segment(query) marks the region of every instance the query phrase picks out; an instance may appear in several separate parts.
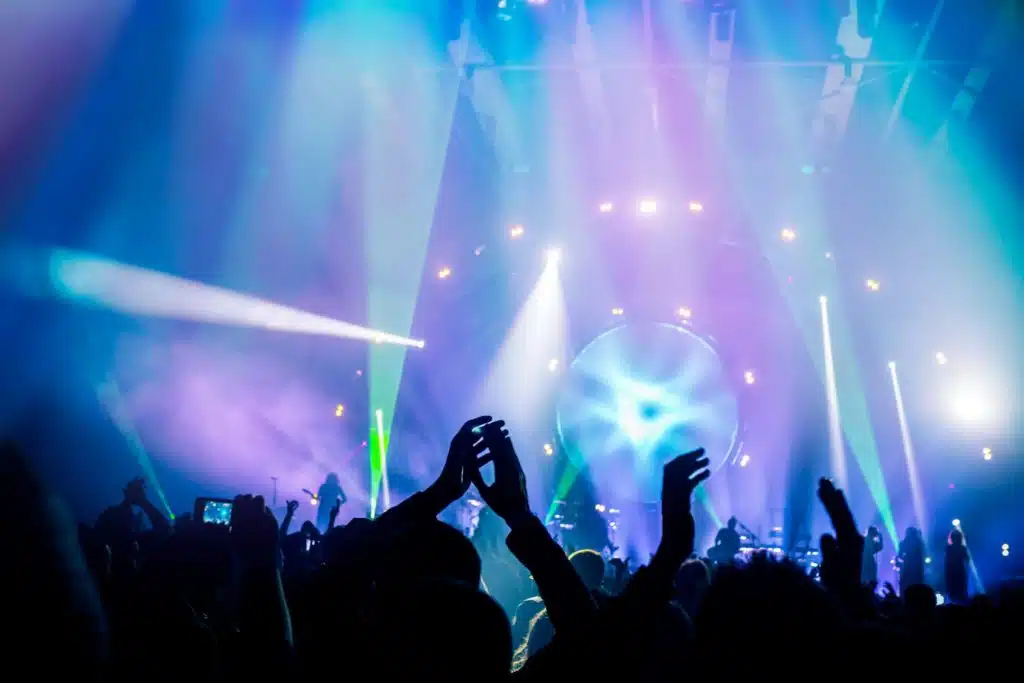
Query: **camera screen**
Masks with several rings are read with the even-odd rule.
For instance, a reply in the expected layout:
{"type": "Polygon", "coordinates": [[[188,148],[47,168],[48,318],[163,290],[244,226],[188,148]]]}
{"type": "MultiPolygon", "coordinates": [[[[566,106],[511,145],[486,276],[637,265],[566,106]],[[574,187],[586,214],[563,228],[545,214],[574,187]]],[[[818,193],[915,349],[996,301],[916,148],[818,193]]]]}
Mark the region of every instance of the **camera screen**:
{"type": "Polygon", "coordinates": [[[227,525],[230,523],[232,508],[232,503],[223,501],[207,501],[203,510],[203,522],[216,524],[227,525]]]}

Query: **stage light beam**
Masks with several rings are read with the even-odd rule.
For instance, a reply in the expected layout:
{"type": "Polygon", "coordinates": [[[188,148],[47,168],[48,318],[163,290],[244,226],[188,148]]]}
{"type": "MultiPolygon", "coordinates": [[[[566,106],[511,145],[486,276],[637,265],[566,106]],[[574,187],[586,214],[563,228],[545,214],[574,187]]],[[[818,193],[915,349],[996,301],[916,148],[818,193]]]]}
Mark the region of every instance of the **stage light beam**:
{"type": "Polygon", "coordinates": [[[407,347],[420,347],[421,341],[348,323],[246,295],[223,288],[204,284],[144,268],[124,264],[92,254],[62,249],[37,251],[15,250],[2,256],[23,259],[22,266],[47,270],[52,289],[47,292],[25,290],[24,293],[36,296],[44,294],[75,303],[137,316],[183,320],[230,326],[261,328],[267,330],[351,339],[407,347]]]}

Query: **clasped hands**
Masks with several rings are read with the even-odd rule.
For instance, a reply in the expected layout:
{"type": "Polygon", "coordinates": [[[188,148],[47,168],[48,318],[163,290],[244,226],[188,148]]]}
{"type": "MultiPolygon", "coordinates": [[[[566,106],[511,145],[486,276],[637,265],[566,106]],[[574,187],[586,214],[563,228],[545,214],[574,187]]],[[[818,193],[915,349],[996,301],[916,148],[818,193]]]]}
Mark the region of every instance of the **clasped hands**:
{"type": "MultiPolygon", "coordinates": [[[[464,423],[452,440],[444,467],[438,478],[426,491],[440,510],[460,498],[473,483],[484,502],[513,529],[524,520],[531,518],[525,477],[504,421],[481,415],[464,423]],[[491,462],[494,468],[494,483],[486,485],[480,470],[491,462]]],[[[692,552],[694,531],[690,503],[695,488],[709,476],[708,461],[702,448],[676,457],[664,466],[662,491],[663,543],[668,542],[676,549],[692,552]]]]}
{"type": "Polygon", "coordinates": [[[465,422],[452,439],[444,466],[438,478],[425,492],[436,501],[437,508],[442,509],[465,494],[471,484],[475,486],[483,501],[511,527],[532,516],[530,511],[524,474],[504,421],[494,419],[490,416],[481,416],[465,422]],[[489,485],[484,482],[481,469],[493,463],[495,481],[489,485]]]}

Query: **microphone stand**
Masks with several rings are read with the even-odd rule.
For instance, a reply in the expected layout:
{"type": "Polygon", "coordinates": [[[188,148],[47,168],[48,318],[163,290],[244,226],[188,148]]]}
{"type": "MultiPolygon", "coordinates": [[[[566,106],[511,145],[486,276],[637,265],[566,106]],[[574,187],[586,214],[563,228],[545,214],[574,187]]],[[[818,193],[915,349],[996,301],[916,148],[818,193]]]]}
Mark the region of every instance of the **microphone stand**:
{"type": "Polygon", "coordinates": [[[271,478],[273,482],[272,500],[272,504],[271,509],[276,510],[277,506],[278,480],[277,476],[272,476],[271,478]]]}
{"type": "Polygon", "coordinates": [[[749,536],[754,547],[759,547],[761,544],[759,537],[753,532],[744,524],[737,519],[737,526],[749,536]]]}

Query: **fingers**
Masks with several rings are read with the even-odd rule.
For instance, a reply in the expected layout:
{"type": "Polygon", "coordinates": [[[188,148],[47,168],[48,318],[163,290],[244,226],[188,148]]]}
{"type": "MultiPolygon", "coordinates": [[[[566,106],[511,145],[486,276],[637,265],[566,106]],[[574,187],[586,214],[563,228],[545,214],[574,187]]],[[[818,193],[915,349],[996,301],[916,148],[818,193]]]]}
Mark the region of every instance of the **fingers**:
{"type": "Polygon", "coordinates": [[[483,415],[469,420],[463,424],[459,431],[459,434],[468,433],[472,432],[492,421],[492,417],[488,415],[483,415]]]}
{"type": "Polygon", "coordinates": [[[483,497],[490,488],[484,483],[480,469],[474,468],[470,473],[470,480],[481,495],[483,497]]]}
{"type": "Polygon", "coordinates": [[[702,482],[706,480],[710,477],[711,473],[709,469],[703,469],[690,478],[691,485],[695,488],[702,482]]]}
{"type": "Polygon", "coordinates": [[[833,535],[825,533],[820,537],[820,547],[823,558],[826,562],[829,558],[834,558],[838,552],[838,543],[833,535]]]}

